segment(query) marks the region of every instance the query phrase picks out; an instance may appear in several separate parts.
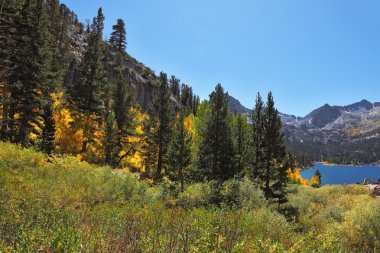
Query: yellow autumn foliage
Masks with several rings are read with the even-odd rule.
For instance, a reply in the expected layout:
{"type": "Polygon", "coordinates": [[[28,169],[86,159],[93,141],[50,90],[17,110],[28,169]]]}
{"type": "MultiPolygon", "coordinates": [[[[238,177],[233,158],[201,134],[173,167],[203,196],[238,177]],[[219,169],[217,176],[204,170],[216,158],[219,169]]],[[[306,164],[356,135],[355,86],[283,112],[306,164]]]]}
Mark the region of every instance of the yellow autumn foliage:
{"type": "Polygon", "coordinates": [[[300,173],[300,170],[297,168],[293,171],[289,168],[287,171],[289,179],[292,183],[302,185],[310,185],[309,180],[305,179],[303,179],[300,173]]]}
{"type": "Polygon", "coordinates": [[[83,130],[74,126],[75,120],[72,112],[67,108],[63,104],[63,92],[57,93],[52,93],[53,105],[53,116],[55,123],[56,128],[55,133],[55,145],[57,153],[66,154],[76,154],[80,153],[82,145],[83,139],[83,130]]]}
{"type": "Polygon", "coordinates": [[[143,164],[143,159],[141,151],[141,146],[143,141],[144,131],[143,126],[144,128],[144,122],[148,119],[148,115],[136,107],[131,108],[131,112],[134,116],[134,130],[135,134],[129,135],[123,143],[124,143],[122,151],[119,153],[119,157],[125,156],[128,151],[130,153],[122,160],[121,165],[123,166],[127,166],[136,170],[143,172],[144,171],[143,164]]]}

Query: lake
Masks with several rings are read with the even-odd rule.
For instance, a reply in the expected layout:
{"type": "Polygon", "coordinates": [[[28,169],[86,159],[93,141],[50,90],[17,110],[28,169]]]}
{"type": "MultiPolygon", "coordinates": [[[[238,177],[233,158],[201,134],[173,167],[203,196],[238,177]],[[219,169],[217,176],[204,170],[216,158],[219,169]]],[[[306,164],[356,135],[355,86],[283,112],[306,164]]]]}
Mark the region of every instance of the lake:
{"type": "Polygon", "coordinates": [[[322,185],[329,184],[346,184],[363,183],[364,179],[367,178],[372,180],[376,180],[380,179],[380,167],[374,166],[344,166],[326,165],[322,163],[315,163],[314,168],[308,169],[301,171],[302,177],[306,179],[310,179],[314,174],[317,169],[321,172],[322,178],[322,185]]]}

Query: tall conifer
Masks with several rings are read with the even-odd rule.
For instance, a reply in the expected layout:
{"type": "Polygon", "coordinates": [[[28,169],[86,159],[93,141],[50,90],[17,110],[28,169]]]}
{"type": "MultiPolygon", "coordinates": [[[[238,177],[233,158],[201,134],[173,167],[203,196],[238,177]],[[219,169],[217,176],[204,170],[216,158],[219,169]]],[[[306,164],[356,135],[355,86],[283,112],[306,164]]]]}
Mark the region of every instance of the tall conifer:
{"type": "Polygon", "coordinates": [[[251,111],[252,129],[252,145],[254,156],[252,167],[252,176],[255,180],[261,175],[263,167],[263,149],[264,127],[264,104],[261,96],[259,92],[256,97],[255,108],[251,111]]]}
{"type": "Polygon", "coordinates": [[[161,72],[160,77],[160,85],[154,97],[148,112],[150,117],[145,126],[147,149],[145,153],[145,164],[147,171],[151,172],[154,179],[159,181],[162,177],[162,172],[167,169],[167,153],[170,140],[171,131],[173,116],[172,106],[170,100],[170,93],[166,74],[161,72]]]}
{"type": "Polygon", "coordinates": [[[168,161],[169,165],[168,170],[168,175],[170,179],[175,181],[179,181],[181,191],[185,190],[184,189],[184,183],[186,171],[190,163],[191,159],[191,137],[185,128],[184,123],[184,119],[183,114],[179,114],[177,118],[176,123],[174,130],[168,150],[168,161]]]}
{"type": "Polygon", "coordinates": [[[280,181],[281,184],[283,180],[282,175],[278,169],[283,161],[285,154],[285,149],[283,139],[282,126],[280,117],[279,117],[277,109],[274,106],[274,102],[273,97],[271,92],[269,92],[265,109],[264,132],[264,139],[263,143],[264,159],[264,192],[267,199],[271,198],[273,194],[273,190],[271,187],[271,183],[280,181]]]}
{"type": "Polygon", "coordinates": [[[234,156],[233,151],[232,137],[231,132],[230,125],[228,121],[228,94],[223,92],[224,90],[220,83],[210,95],[210,114],[207,119],[204,133],[201,134],[202,138],[198,153],[198,160],[199,158],[198,167],[200,172],[208,179],[213,179],[220,182],[232,177],[235,173],[233,163],[234,156]]]}
{"type": "Polygon", "coordinates": [[[109,42],[113,50],[121,52],[124,52],[126,49],[127,44],[126,37],[125,23],[122,19],[118,19],[116,24],[112,26],[113,31],[109,40],[109,42]]]}

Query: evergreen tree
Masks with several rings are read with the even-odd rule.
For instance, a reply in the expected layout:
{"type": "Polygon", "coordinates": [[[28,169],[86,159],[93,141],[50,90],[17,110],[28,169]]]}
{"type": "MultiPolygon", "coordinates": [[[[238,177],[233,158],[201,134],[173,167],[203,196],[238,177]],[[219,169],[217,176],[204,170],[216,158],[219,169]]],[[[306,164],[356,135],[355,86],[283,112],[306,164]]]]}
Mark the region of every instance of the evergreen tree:
{"type": "Polygon", "coordinates": [[[118,156],[119,150],[118,143],[117,126],[116,122],[115,115],[112,109],[108,109],[106,114],[105,121],[106,126],[105,127],[104,149],[105,157],[105,163],[113,167],[117,165],[118,161],[118,156]]]}
{"type": "Polygon", "coordinates": [[[317,169],[314,175],[319,179],[319,183],[321,184],[322,183],[321,178],[322,176],[319,170],[317,169]]]}
{"type": "Polygon", "coordinates": [[[321,186],[322,182],[321,179],[321,174],[319,170],[318,171],[318,168],[312,177],[310,181],[310,185],[317,188],[321,186]]]}
{"type": "Polygon", "coordinates": [[[254,153],[254,160],[252,166],[253,171],[252,172],[252,178],[257,179],[261,175],[263,166],[263,149],[264,127],[264,104],[261,97],[260,93],[258,93],[256,99],[255,108],[251,111],[252,129],[252,146],[254,153]]]}
{"type": "Polygon", "coordinates": [[[193,112],[192,112],[195,117],[197,114],[198,107],[200,103],[200,99],[199,96],[195,95],[193,97],[193,101],[192,106],[193,112]]]}
{"type": "Polygon", "coordinates": [[[228,120],[228,94],[224,92],[223,87],[219,83],[210,96],[210,106],[211,110],[206,122],[205,130],[201,135],[202,137],[198,152],[198,166],[199,172],[203,174],[206,179],[211,180],[216,180],[220,182],[232,177],[235,173],[233,163],[234,153],[233,155],[231,128],[228,120]]]}
{"type": "Polygon", "coordinates": [[[184,183],[186,170],[190,164],[191,158],[191,137],[185,128],[183,114],[181,114],[176,121],[176,125],[173,132],[172,139],[169,145],[168,152],[168,161],[169,165],[168,170],[168,175],[171,180],[180,182],[180,188],[182,192],[184,189],[184,183]]]}
{"type": "Polygon", "coordinates": [[[47,0],[46,3],[48,10],[50,25],[49,27],[51,36],[50,38],[49,45],[52,51],[52,58],[51,69],[53,81],[57,84],[62,83],[68,67],[69,63],[69,25],[70,25],[68,16],[67,9],[61,6],[58,0],[47,0]]]}
{"type": "Polygon", "coordinates": [[[234,144],[236,169],[236,173],[240,174],[241,175],[245,174],[247,171],[248,149],[248,136],[249,126],[247,122],[247,120],[245,116],[241,114],[238,114],[238,115],[234,117],[234,144]]]}
{"type": "Polygon", "coordinates": [[[180,85],[180,80],[173,75],[170,80],[169,82],[170,84],[170,89],[172,93],[177,100],[180,98],[180,88],[179,83],[180,85]]]}
{"type": "Polygon", "coordinates": [[[279,177],[277,168],[282,161],[285,155],[285,148],[283,142],[283,137],[281,120],[276,109],[275,110],[273,97],[271,92],[269,92],[265,109],[264,132],[263,148],[264,154],[264,184],[265,182],[264,191],[267,201],[271,198],[273,194],[273,189],[271,189],[271,184],[273,180],[275,182],[283,180],[283,179],[279,177]]]}
{"type": "MultiPolygon", "coordinates": [[[[107,82],[105,70],[103,62],[105,46],[102,38],[104,25],[104,18],[101,7],[98,11],[98,15],[93,20],[89,37],[88,44],[81,63],[79,69],[78,77],[70,91],[72,102],[78,110],[84,114],[83,117],[87,117],[95,116],[96,118],[100,119],[103,114],[104,108],[104,87],[107,82]]],[[[95,130],[91,127],[85,127],[84,132],[85,138],[82,147],[82,153],[85,153],[87,149],[87,144],[93,141],[93,134],[95,130]]],[[[90,118],[94,121],[94,117],[90,118]]]]}
{"type": "Polygon", "coordinates": [[[181,87],[180,97],[180,101],[184,109],[185,115],[186,116],[192,113],[193,99],[193,92],[191,87],[185,84],[182,84],[181,87]]]}
{"type": "Polygon", "coordinates": [[[112,26],[113,31],[111,34],[111,36],[109,42],[111,46],[112,50],[121,52],[125,52],[127,44],[126,39],[126,35],[125,24],[123,20],[122,19],[118,19],[116,24],[112,26]]]}
{"type": "Polygon", "coordinates": [[[167,152],[170,139],[171,130],[173,114],[170,102],[170,93],[166,74],[161,72],[160,77],[160,85],[154,97],[149,110],[149,119],[145,126],[146,138],[146,151],[144,152],[145,156],[145,167],[147,171],[153,173],[153,178],[159,181],[162,177],[162,172],[166,170],[167,166],[167,152]]]}
{"type": "Polygon", "coordinates": [[[93,20],[89,37],[89,41],[83,59],[79,68],[79,76],[72,88],[71,95],[74,103],[81,111],[89,113],[92,112],[99,113],[102,105],[102,89],[106,82],[106,76],[103,61],[105,48],[103,40],[102,40],[104,24],[104,18],[101,7],[98,11],[98,15],[93,20]]]}
{"type": "Polygon", "coordinates": [[[291,154],[287,153],[284,158],[284,163],[280,164],[278,162],[275,166],[275,171],[274,182],[272,186],[272,197],[278,200],[278,208],[282,204],[286,203],[288,201],[287,196],[287,191],[286,187],[289,180],[288,171],[288,169],[294,170],[294,161],[291,154]]]}
{"type": "MultiPolygon", "coordinates": [[[[124,140],[130,135],[134,134],[133,128],[133,119],[131,114],[132,100],[131,91],[130,93],[129,86],[130,86],[128,81],[123,75],[124,64],[123,62],[124,52],[117,52],[117,59],[115,68],[115,72],[116,80],[113,82],[116,82],[115,89],[113,96],[113,109],[115,113],[115,117],[117,125],[117,142],[118,152],[115,154],[119,154],[123,147],[124,140]]],[[[123,158],[131,154],[128,152],[118,158],[117,164],[121,162],[123,158]]]]}
{"type": "Polygon", "coordinates": [[[10,111],[10,107],[12,103],[12,99],[10,93],[12,89],[11,84],[10,76],[15,65],[14,61],[12,59],[16,53],[17,45],[17,36],[16,23],[17,13],[20,8],[19,1],[15,0],[10,0],[8,1],[1,1],[0,6],[0,77],[0,83],[2,84],[1,101],[2,108],[1,131],[0,137],[2,141],[3,140],[9,139],[9,126],[11,120],[9,116],[10,111]]]}
{"type": "MultiPolygon", "coordinates": [[[[44,89],[48,84],[48,79],[50,75],[51,53],[48,43],[50,35],[48,29],[48,22],[45,2],[42,0],[26,0],[24,3],[20,12],[16,17],[17,41],[15,53],[12,59],[15,65],[10,77],[12,86],[11,93],[13,103],[10,108],[10,118],[12,122],[16,113],[20,114],[18,133],[15,140],[25,146],[30,146],[30,134],[33,130],[33,125],[37,120],[39,107],[38,91],[44,89]]],[[[10,128],[13,136],[14,125],[11,121],[10,128]]]]}
{"type": "Polygon", "coordinates": [[[50,98],[42,107],[43,112],[42,114],[42,118],[44,123],[42,128],[41,141],[41,150],[46,153],[50,155],[51,155],[54,150],[55,129],[55,122],[53,117],[52,102],[50,98]]]}

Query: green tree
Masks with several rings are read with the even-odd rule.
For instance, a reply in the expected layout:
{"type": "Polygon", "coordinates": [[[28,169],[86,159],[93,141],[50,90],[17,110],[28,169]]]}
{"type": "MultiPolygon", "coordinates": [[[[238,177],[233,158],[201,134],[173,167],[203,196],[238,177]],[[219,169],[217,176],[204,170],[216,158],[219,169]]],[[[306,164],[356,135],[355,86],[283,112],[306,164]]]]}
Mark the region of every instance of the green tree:
{"type": "Polygon", "coordinates": [[[198,107],[200,103],[200,99],[199,96],[195,95],[193,97],[192,109],[194,110],[192,112],[195,117],[197,115],[198,107]]]}
{"type": "Polygon", "coordinates": [[[118,143],[117,122],[116,124],[115,114],[112,109],[108,109],[106,115],[105,120],[106,124],[105,129],[104,147],[105,159],[105,163],[113,167],[117,165],[118,161],[118,156],[119,150],[118,143]]]}
{"type": "Polygon", "coordinates": [[[236,168],[236,173],[242,175],[246,173],[247,173],[248,165],[248,158],[249,152],[248,148],[249,148],[248,144],[249,132],[249,124],[248,124],[246,116],[245,116],[241,114],[236,115],[238,116],[234,116],[233,134],[234,144],[234,149],[236,168]]]}
{"type": "Polygon", "coordinates": [[[271,92],[269,92],[265,109],[264,128],[263,126],[264,132],[263,148],[264,154],[264,191],[267,201],[272,197],[273,190],[271,187],[271,183],[276,182],[280,180],[278,167],[283,161],[285,154],[285,148],[283,140],[282,125],[277,109],[274,106],[274,102],[273,97],[271,92]]]}
{"type": "Polygon", "coordinates": [[[310,181],[310,185],[317,188],[321,186],[322,182],[321,179],[321,174],[319,170],[318,171],[318,168],[312,177],[310,181]]]}
{"type": "MultiPolygon", "coordinates": [[[[72,102],[76,108],[78,110],[84,114],[84,117],[94,114],[99,120],[102,117],[104,109],[104,87],[107,82],[105,70],[103,61],[105,49],[105,45],[103,41],[104,16],[101,8],[99,8],[97,17],[94,18],[92,24],[87,47],[80,65],[79,70],[78,77],[70,91],[72,102]]],[[[93,134],[95,130],[92,127],[86,126],[84,130],[85,138],[82,145],[82,153],[86,152],[88,143],[93,141],[93,134]]]]}
{"type": "Polygon", "coordinates": [[[12,118],[9,117],[11,106],[14,107],[15,102],[13,101],[10,93],[12,89],[11,84],[15,85],[10,78],[12,71],[15,66],[14,57],[16,53],[17,45],[17,29],[16,24],[17,14],[20,8],[20,1],[15,0],[11,0],[7,1],[4,0],[0,2],[0,74],[0,83],[3,85],[1,95],[2,114],[1,125],[1,132],[0,136],[1,140],[5,140],[10,138],[9,133],[9,129],[12,118]]]}
{"type": "Polygon", "coordinates": [[[251,111],[252,129],[252,141],[251,146],[253,150],[254,156],[252,167],[252,175],[253,179],[258,179],[262,172],[263,166],[263,158],[264,160],[263,151],[264,128],[264,104],[261,96],[259,92],[256,97],[255,108],[251,111]]]}
{"type": "Polygon", "coordinates": [[[61,6],[58,0],[47,0],[46,3],[48,9],[49,21],[49,28],[51,36],[50,35],[49,46],[52,51],[52,61],[51,66],[52,78],[55,83],[61,84],[66,74],[69,63],[70,58],[69,37],[69,29],[70,23],[68,15],[67,10],[61,6]]]}
{"type": "Polygon", "coordinates": [[[168,175],[171,180],[178,181],[180,182],[180,188],[182,192],[184,190],[184,186],[185,174],[191,160],[191,137],[185,128],[183,114],[180,114],[178,120],[177,118],[176,123],[172,137],[168,150],[168,160],[169,164],[168,171],[168,175]]]}
{"type": "Polygon", "coordinates": [[[86,50],[79,68],[78,79],[74,84],[71,92],[71,96],[76,106],[81,110],[85,112],[92,112],[99,113],[102,103],[102,90],[106,82],[106,76],[103,61],[105,48],[103,40],[102,40],[104,24],[104,18],[101,7],[98,11],[98,15],[93,20],[86,50]]]}
{"type": "Polygon", "coordinates": [[[232,136],[229,122],[228,121],[228,94],[224,93],[224,89],[219,83],[210,95],[210,112],[206,120],[204,132],[201,135],[201,140],[198,152],[198,169],[205,179],[212,180],[216,180],[220,182],[232,177],[235,173],[233,163],[234,156],[233,151],[232,136]]]}
{"type": "Polygon", "coordinates": [[[193,104],[193,92],[191,87],[185,84],[182,84],[181,87],[180,97],[180,101],[184,109],[185,114],[186,116],[193,112],[192,108],[193,104]]]}
{"type": "MultiPolygon", "coordinates": [[[[117,145],[118,151],[114,154],[118,155],[123,148],[123,144],[124,144],[127,137],[134,134],[133,125],[133,116],[131,112],[132,102],[133,98],[130,91],[130,85],[128,79],[123,75],[124,63],[123,61],[125,53],[118,51],[117,56],[116,65],[112,67],[114,68],[115,76],[113,82],[115,85],[115,89],[113,92],[113,109],[115,113],[115,117],[117,125],[117,145]]],[[[132,152],[126,152],[123,156],[118,157],[117,164],[118,164],[127,156],[132,152]]],[[[129,150],[132,151],[132,149],[129,150]]]]}
{"type": "Polygon", "coordinates": [[[158,89],[156,92],[148,112],[150,117],[144,127],[146,135],[144,157],[145,155],[145,168],[148,173],[153,173],[153,178],[157,181],[162,178],[162,172],[167,170],[167,152],[170,139],[173,114],[172,106],[170,100],[170,92],[167,79],[167,75],[161,71],[160,78],[160,84],[158,89]]]}
{"type": "MultiPolygon", "coordinates": [[[[38,94],[39,91],[44,90],[47,85],[50,76],[51,52],[48,43],[50,36],[48,28],[48,23],[46,6],[44,0],[26,0],[16,18],[16,24],[17,40],[16,49],[11,60],[14,62],[14,67],[10,77],[12,85],[11,94],[13,104],[10,109],[10,118],[13,120],[16,113],[20,114],[18,133],[15,140],[25,146],[31,145],[30,137],[30,133],[34,131],[32,123],[36,123],[40,109],[38,94]]],[[[14,125],[12,121],[10,128],[13,136],[14,125]]]]}
{"type": "Polygon", "coordinates": [[[180,96],[180,80],[173,75],[172,77],[171,75],[171,78],[169,82],[170,86],[170,89],[174,97],[178,100],[179,100],[180,96]]]}
{"type": "Polygon", "coordinates": [[[49,100],[45,100],[44,104],[42,106],[42,117],[43,123],[41,137],[41,150],[46,153],[50,155],[51,155],[54,150],[55,130],[55,122],[53,116],[52,102],[51,99],[47,99],[49,100]]]}
{"type": "Polygon", "coordinates": [[[112,26],[113,32],[112,30],[111,36],[109,40],[112,50],[121,52],[125,52],[127,44],[126,37],[125,22],[121,19],[117,19],[117,23],[116,24],[112,26]]]}

